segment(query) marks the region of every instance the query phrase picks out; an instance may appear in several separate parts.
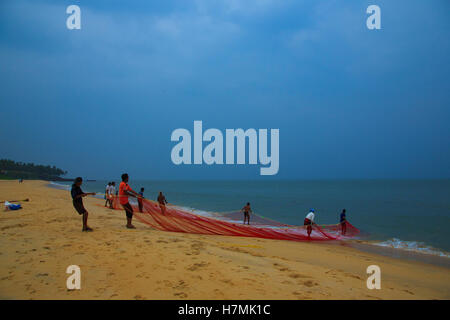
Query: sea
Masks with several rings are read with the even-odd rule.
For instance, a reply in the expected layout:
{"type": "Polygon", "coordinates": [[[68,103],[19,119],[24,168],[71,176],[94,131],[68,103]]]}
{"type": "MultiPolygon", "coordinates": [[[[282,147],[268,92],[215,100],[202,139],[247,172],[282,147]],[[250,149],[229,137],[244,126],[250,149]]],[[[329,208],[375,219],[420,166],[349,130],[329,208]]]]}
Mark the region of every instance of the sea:
{"type": "MultiPolygon", "coordinates": [[[[399,255],[409,252],[443,258],[444,265],[450,265],[450,180],[309,180],[259,181],[171,181],[132,180],[128,183],[137,192],[143,186],[145,198],[156,200],[159,191],[163,192],[170,203],[202,215],[208,216],[218,213],[237,212],[249,201],[255,214],[289,225],[302,225],[305,216],[311,207],[315,210],[317,224],[336,224],[339,220],[339,215],[344,207],[347,212],[347,220],[361,231],[358,243],[371,246],[373,250],[384,247],[399,255]]],[[[86,192],[104,193],[107,181],[88,181],[83,183],[82,189],[86,192]]],[[[52,186],[68,189],[71,183],[67,182],[53,182],[52,186]]],[[[116,191],[120,181],[116,180],[116,191]]]]}

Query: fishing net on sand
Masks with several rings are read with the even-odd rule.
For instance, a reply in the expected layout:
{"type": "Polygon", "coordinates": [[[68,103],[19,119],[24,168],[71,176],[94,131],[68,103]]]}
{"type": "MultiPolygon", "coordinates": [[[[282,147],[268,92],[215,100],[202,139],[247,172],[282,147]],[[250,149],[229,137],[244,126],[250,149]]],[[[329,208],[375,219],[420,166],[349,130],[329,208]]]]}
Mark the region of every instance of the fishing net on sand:
{"type": "MultiPolygon", "coordinates": [[[[312,228],[311,238],[308,238],[307,230],[305,226],[295,226],[282,224],[272,220],[264,218],[260,218],[254,225],[247,225],[234,221],[202,216],[187,211],[175,206],[166,206],[165,214],[162,214],[158,203],[146,199],[142,199],[142,211],[140,213],[138,204],[130,202],[133,209],[135,218],[157,230],[175,232],[198,234],[249,237],[253,237],[269,239],[298,241],[313,240],[334,240],[350,238],[358,234],[359,230],[348,222],[345,222],[346,226],[346,231],[344,236],[342,232],[341,224],[321,226],[314,225],[312,228]]],[[[124,210],[116,196],[113,200],[113,208],[119,210],[124,210]]]]}

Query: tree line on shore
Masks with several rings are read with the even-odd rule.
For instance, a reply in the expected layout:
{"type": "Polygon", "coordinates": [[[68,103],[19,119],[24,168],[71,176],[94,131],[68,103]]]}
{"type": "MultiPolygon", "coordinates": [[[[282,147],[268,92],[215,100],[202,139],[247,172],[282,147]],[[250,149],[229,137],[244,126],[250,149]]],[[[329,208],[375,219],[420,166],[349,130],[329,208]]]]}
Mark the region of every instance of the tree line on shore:
{"type": "Polygon", "coordinates": [[[67,172],[55,166],[45,165],[30,163],[18,162],[8,159],[0,159],[0,179],[31,179],[54,180],[64,180],[61,176],[67,174],[67,172]]]}

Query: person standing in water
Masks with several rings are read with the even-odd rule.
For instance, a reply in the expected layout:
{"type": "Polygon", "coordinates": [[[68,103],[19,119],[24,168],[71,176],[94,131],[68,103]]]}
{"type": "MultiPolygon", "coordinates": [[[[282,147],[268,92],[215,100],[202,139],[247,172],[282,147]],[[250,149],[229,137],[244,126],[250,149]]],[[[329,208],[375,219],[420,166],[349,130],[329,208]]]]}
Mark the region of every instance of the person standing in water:
{"type": "Polygon", "coordinates": [[[161,208],[161,212],[164,216],[166,209],[166,204],[168,203],[165,197],[160,190],[157,200],[157,201],[159,204],[160,210],[161,208]]]}
{"type": "Polygon", "coordinates": [[[139,198],[139,195],[134,191],[131,188],[128,184],[129,177],[127,173],[125,173],[121,175],[122,181],[119,186],[119,201],[122,206],[125,210],[127,220],[127,224],[126,227],[130,229],[135,229],[134,225],[132,225],[133,210],[128,200],[128,196],[139,198]]]}
{"type": "Polygon", "coordinates": [[[343,209],[341,214],[340,215],[340,219],[341,231],[342,235],[345,235],[346,231],[347,220],[346,219],[346,209],[343,209]]]}
{"type": "Polygon", "coordinates": [[[315,223],[314,221],[315,215],[315,210],[311,208],[306,216],[304,220],[304,225],[308,227],[307,228],[308,238],[312,237],[310,236],[312,231],[312,225],[316,224],[315,223]]]}
{"type": "Polygon", "coordinates": [[[243,225],[247,221],[248,226],[249,225],[250,219],[250,213],[252,212],[249,201],[241,210],[244,214],[244,220],[243,225]]]}
{"type": "Polygon", "coordinates": [[[73,201],[73,205],[76,211],[81,215],[82,215],[82,222],[83,226],[82,231],[92,231],[94,230],[87,225],[88,216],[88,212],[84,207],[82,198],[89,195],[95,195],[95,193],[84,193],[81,188],[82,183],[82,179],[81,177],[77,177],[72,185],[71,194],[73,201]]]}
{"type": "Polygon", "coordinates": [[[139,193],[139,195],[142,197],[138,198],[138,204],[140,213],[142,213],[143,207],[143,203],[142,199],[144,198],[144,189],[142,186],[139,193]]]}

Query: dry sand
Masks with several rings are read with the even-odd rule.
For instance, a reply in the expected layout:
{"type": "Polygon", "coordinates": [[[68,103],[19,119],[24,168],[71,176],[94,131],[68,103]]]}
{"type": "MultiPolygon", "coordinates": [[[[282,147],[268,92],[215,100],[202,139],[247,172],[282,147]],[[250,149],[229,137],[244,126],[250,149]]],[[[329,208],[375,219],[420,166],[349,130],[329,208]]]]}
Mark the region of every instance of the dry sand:
{"type": "Polygon", "coordinates": [[[89,224],[96,230],[91,233],[81,232],[81,219],[72,206],[68,191],[47,188],[44,181],[25,181],[22,185],[15,181],[0,181],[0,200],[30,198],[31,202],[25,202],[21,211],[0,211],[0,299],[7,299],[450,299],[450,276],[449,269],[418,262],[406,261],[364,252],[343,245],[281,241],[250,238],[196,235],[156,231],[135,220],[136,230],[125,229],[125,214],[121,211],[114,211],[98,206],[104,202],[94,198],[84,198],[85,206],[90,213],[89,224]],[[67,290],[66,285],[66,268],[70,265],[80,265],[82,275],[81,290],[67,290]],[[366,267],[373,264],[381,267],[381,290],[369,290],[366,286],[366,267]]]}

